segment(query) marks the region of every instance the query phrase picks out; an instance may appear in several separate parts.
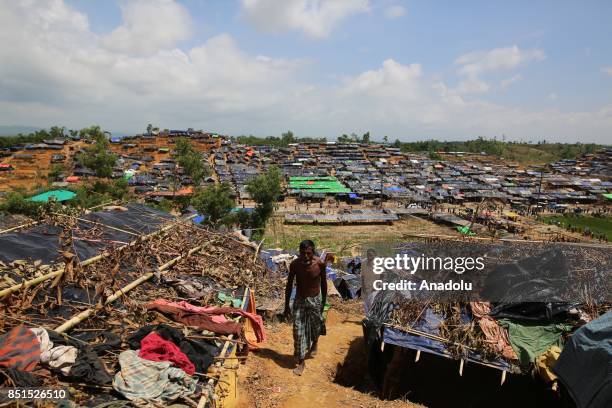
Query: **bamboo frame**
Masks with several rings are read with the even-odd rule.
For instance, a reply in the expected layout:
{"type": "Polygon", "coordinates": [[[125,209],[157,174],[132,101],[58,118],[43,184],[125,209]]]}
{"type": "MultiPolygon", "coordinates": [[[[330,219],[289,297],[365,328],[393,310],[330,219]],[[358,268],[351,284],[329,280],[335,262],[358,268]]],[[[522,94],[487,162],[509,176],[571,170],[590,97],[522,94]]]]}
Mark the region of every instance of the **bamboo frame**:
{"type": "MultiPolygon", "coordinates": [[[[419,336],[427,338],[449,344],[451,344],[465,348],[476,352],[477,350],[459,343],[454,342],[439,336],[432,334],[409,328],[401,327],[385,323],[383,325],[394,329],[399,330],[412,335],[419,336]]],[[[492,364],[484,361],[476,361],[476,363],[482,365],[500,370],[505,372],[507,369],[492,364]]],[[[463,369],[463,359],[461,359],[460,372],[460,376],[463,369]]],[[[384,341],[381,343],[384,344],[384,341]]],[[[419,355],[420,358],[420,352],[419,355]]]]}
{"type": "MultiPolygon", "coordinates": [[[[65,266],[58,270],[25,282],[0,290],[0,299],[10,294],[48,280],[59,276],[63,274],[65,270],[65,266]]],[[[120,250],[133,245],[139,242],[149,239],[154,236],[163,232],[165,232],[179,225],[181,220],[179,222],[173,223],[161,228],[161,229],[153,232],[147,235],[140,236],[136,239],[128,244],[119,248],[120,250]]],[[[85,266],[111,255],[110,251],[105,250],[101,253],[93,257],[80,262],[80,266],[85,266]]],[[[190,216],[184,219],[189,220],[195,216],[190,216]]]]}
{"type": "MultiPolygon", "coordinates": [[[[156,272],[150,272],[131,282],[108,297],[104,303],[105,306],[110,304],[137,286],[150,279],[158,273],[162,272],[179,261],[206,247],[210,243],[209,242],[191,249],[185,254],[180,255],[176,257],[157,268],[156,272]]],[[[95,314],[100,309],[96,308],[90,308],[78,314],[53,330],[59,333],[62,333],[69,330],[81,322],[95,314]]]]}

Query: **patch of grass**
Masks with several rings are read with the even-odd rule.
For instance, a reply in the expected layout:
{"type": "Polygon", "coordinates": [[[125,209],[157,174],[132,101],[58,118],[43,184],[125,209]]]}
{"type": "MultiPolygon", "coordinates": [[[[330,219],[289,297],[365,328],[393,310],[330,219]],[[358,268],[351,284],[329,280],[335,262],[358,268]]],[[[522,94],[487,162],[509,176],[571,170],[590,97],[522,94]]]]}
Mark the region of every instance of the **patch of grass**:
{"type": "Polygon", "coordinates": [[[612,241],[612,217],[599,217],[575,215],[561,215],[557,216],[547,216],[540,219],[547,224],[553,224],[561,226],[567,229],[576,228],[580,233],[587,229],[597,234],[603,234],[607,237],[608,241],[612,241]]]}

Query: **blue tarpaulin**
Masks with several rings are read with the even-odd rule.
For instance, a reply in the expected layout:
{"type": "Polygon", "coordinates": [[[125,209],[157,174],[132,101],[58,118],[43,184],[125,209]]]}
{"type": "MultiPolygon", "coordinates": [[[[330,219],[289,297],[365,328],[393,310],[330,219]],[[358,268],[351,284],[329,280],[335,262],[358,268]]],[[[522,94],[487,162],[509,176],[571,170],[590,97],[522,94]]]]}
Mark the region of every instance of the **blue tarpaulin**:
{"type": "MultiPolygon", "coordinates": [[[[447,350],[447,344],[443,342],[422,335],[409,333],[389,326],[385,326],[383,332],[383,342],[390,344],[443,356],[449,358],[453,357],[451,353],[447,350]]],[[[430,307],[425,312],[422,317],[413,327],[414,330],[439,337],[439,327],[442,321],[442,317],[434,312],[430,307]]],[[[467,361],[478,363],[485,363],[500,369],[510,370],[510,365],[501,359],[494,361],[485,361],[480,354],[472,351],[468,351],[467,361]]],[[[466,314],[462,314],[462,320],[468,322],[471,318],[466,314]]]]}
{"type": "Polygon", "coordinates": [[[553,369],[569,392],[578,408],[600,408],[609,407],[612,400],[612,312],[609,312],[590,322],[576,331],[565,345],[559,359],[553,369]]]}
{"type": "Polygon", "coordinates": [[[197,224],[201,224],[204,220],[205,222],[206,216],[204,215],[197,215],[197,216],[193,218],[193,222],[197,224]]]}

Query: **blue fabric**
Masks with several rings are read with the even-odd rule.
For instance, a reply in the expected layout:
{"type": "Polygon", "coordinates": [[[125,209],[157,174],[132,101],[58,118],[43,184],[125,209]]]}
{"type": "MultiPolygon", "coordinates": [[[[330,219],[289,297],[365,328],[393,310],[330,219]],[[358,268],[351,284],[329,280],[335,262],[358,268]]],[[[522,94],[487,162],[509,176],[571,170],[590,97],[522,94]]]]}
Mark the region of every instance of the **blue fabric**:
{"type": "Polygon", "coordinates": [[[203,215],[199,215],[193,218],[193,222],[197,224],[201,224],[206,218],[207,217],[203,215]]]}
{"type": "Polygon", "coordinates": [[[612,310],[577,330],[566,343],[560,356],[553,370],[568,390],[578,408],[603,408],[612,406],[612,310]]]}
{"type": "MultiPolygon", "coordinates": [[[[430,353],[449,358],[453,358],[452,354],[447,350],[446,343],[423,336],[407,333],[398,329],[388,327],[384,327],[383,332],[383,340],[385,343],[430,353]]],[[[426,333],[439,336],[439,327],[442,321],[442,317],[428,308],[418,323],[414,325],[413,329],[426,333]]],[[[510,369],[510,364],[500,359],[495,361],[485,361],[481,355],[472,351],[468,351],[467,361],[471,362],[480,363],[485,362],[498,368],[503,369],[510,369]]],[[[467,323],[471,318],[466,314],[462,314],[462,320],[467,323]]]]}

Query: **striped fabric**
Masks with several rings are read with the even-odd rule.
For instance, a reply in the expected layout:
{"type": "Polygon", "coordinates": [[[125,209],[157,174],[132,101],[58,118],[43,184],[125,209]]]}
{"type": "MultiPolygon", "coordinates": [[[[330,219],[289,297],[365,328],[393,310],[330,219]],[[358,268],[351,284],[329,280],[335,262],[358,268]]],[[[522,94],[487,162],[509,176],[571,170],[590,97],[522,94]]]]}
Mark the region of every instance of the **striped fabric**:
{"type": "Polygon", "coordinates": [[[165,361],[159,362],[143,359],[138,356],[138,350],[123,351],[119,356],[119,361],[121,368],[113,380],[113,388],[128,399],[133,400],[153,400],[159,402],[165,402],[172,401],[182,396],[188,396],[195,392],[197,381],[188,375],[180,368],[172,367],[172,363],[165,361]]]}
{"type": "Polygon", "coordinates": [[[33,371],[40,359],[41,352],[40,348],[40,344],[35,334],[25,326],[22,325],[15,327],[0,337],[0,367],[13,368],[22,371],[33,371]]]}
{"type": "Polygon", "coordinates": [[[321,312],[321,298],[317,296],[305,298],[296,298],[293,307],[293,327],[294,349],[294,356],[300,360],[304,359],[313,343],[317,341],[323,325],[323,318],[321,312]]]}

